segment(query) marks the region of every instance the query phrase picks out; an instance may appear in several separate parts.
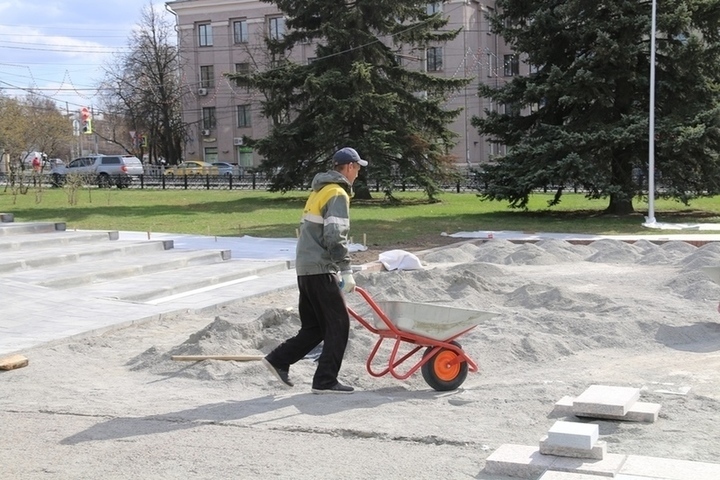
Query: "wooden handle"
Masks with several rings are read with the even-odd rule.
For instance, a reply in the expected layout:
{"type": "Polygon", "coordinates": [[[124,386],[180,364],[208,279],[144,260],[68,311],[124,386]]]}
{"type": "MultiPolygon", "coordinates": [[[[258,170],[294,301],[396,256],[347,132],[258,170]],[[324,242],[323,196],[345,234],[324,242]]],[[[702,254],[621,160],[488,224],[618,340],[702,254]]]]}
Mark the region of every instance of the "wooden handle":
{"type": "Polygon", "coordinates": [[[171,359],[175,361],[193,361],[212,360],[235,361],[260,361],[265,357],[261,355],[187,355],[185,356],[172,356],[171,359]]]}

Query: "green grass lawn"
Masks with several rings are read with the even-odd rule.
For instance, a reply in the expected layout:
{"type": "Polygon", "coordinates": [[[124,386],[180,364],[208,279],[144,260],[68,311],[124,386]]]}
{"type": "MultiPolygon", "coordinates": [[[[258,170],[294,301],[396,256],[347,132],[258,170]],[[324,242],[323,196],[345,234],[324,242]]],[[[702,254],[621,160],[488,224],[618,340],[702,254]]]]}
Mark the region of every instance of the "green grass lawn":
{"type": "MultiPolygon", "coordinates": [[[[227,236],[250,235],[260,237],[294,237],[308,192],[272,193],[261,191],[179,190],[139,190],[93,189],[81,190],[74,205],[69,204],[67,192],[62,189],[31,190],[27,194],[14,196],[8,191],[0,191],[0,211],[14,214],[16,221],[48,221],[65,222],[69,229],[125,230],[227,236]]],[[[636,214],[622,217],[603,215],[607,200],[588,200],[579,194],[565,194],[560,205],[548,210],[547,203],[552,195],[538,194],[532,197],[528,211],[516,211],[499,202],[483,202],[473,193],[443,193],[439,203],[426,203],[422,194],[406,192],[395,195],[404,203],[395,206],[384,202],[382,194],[375,194],[376,200],[354,202],[351,210],[352,233],[357,241],[366,235],[368,244],[385,245],[411,239],[417,236],[445,232],[451,234],[459,231],[502,230],[545,232],[611,234],[650,234],[658,232],[641,227],[648,204],[635,201],[636,214]]],[[[658,222],[687,223],[720,223],[720,197],[694,200],[689,208],[675,201],[655,200],[655,216],[658,222]]]]}

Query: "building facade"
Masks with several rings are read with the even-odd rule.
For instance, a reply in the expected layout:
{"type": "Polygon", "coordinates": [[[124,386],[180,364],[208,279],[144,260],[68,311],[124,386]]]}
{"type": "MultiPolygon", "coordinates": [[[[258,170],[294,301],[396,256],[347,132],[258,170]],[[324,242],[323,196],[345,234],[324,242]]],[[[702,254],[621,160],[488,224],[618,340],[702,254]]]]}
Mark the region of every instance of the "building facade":
{"type": "MultiPolygon", "coordinates": [[[[184,102],[184,119],[191,127],[189,140],[185,147],[185,160],[226,161],[244,167],[258,166],[262,160],[252,149],[242,144],[242,137],[261,138],[268,133],[271,122],[260,114],[260,93],[237,85],[225,77],[225,73],[261,71],[273,66],[265,47],[264,37],[281,37],[285,32],[285,18],[274,6],[257,0],[175,0],[166,4],[176,17],[180,55],[182,59],[181,74],[187,93],[184,102]]],[[[462,113],[450,127],[458,136],[458,142],[452,153],[459,167],[474,167],[492,158],[501,147],[491,144],[481,137],[471,123],[472,116],[481,116],[485,110],[503,108],[477,96],[478,83],[500,86],[514,76],[527,73],[528,66],[521,62],[497,35],[491,33],[486,15],[495,9],[495,1],[479,2],[472,0],[451,0],[444,2],[428,3],[428,12],[440,11],[450,19],[446,29],[463,29],[453,41],[440,43],[399,56],[406,68],[421,70],[444,77],[469,77],[472,82],[448,100],[447,109],[462,108],[462,113]]],[[[315,56],[315,45],[301,44],[295,46],[288,59],[298,63],[312,62],[315,56]]]]}

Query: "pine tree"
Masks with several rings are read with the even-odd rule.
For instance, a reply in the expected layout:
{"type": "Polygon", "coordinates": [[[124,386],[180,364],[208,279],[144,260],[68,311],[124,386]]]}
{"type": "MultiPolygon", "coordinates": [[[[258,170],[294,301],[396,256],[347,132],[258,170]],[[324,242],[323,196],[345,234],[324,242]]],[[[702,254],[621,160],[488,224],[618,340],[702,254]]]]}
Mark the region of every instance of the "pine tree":
{"type": "MultiPolygon", "coordinates": [[[[507,107],[503,113],[487,112],[487,117],[472,119],[480,132],[507,146],[507,153],[488,166],[483,174],[488,187],[481,196],[486,199],[508,201],[512,207],[526,208],[529,195],[537,189],[552,186],[556,194],[549,205],[556,205],[567,188],[583,188],[589,198],[609,198],[608,213],[625,214],[633,213],[633,198],[640,193],[636,175],[648,172],[651,1],[623,0],[594,1],[586,0],[497,0],[497,11],[490,24],[538,73],[516,78],[497,90],[481,85],[479,94],[507,107]]],[[[720,0],[664,0],[657,9],[655,108],[655,155],[657,194],[685,202],[697,196],[717,194],[720,190],[719,132],[720,42],[720,0]]]]}
{"type": "Polygon", "coordinates": [[[437,191],[437,182],[453,173],[454,159],[448,154],[457,136],[446,127],[461,111],[444,109],[446,99],[469,82],[462,78],[441,78],[402,67],[402,55],[409,55],[425,61],[424,47],[455,38],[460,30],[442,31],[448,20],[439,13],[428,15],[425,4],[410,0],[358,0],[354,2],[339,2],[328,0],[271,0],[287,17],[288,32],[281,40],[267,40],[274,68],[247,75],[229,75],[240,82],[257,89],[263,94],[262,113],[274,122],[269,136],[250,142],[264,158],[262,168],[272,174],[272,190],[284,191],[307,184],[317,171],[328,169],[328,160],[335,149],[350,145],[371,162],[368,169],[363,169],[355,186],[356,196],[369,198],[368,173],[386,194],[391,195],[394,177],[420,185],[431,198],[437,191]],[[295,64],[286,60],[291,49],[300,42],[316,42],[316,60],[306,65],[295,64]]]}

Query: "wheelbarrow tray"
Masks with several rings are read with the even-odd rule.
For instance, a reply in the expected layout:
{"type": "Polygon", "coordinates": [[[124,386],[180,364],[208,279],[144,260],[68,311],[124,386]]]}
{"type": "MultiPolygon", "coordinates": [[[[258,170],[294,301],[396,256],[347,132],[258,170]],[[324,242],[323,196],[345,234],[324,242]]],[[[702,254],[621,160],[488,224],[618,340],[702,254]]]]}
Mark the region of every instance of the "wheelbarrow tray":
{"type": "MultiPolygon", "coordinates": [[[[387,317],[398,330],[422,336],[434,340],[443,341],[454,338],[460,334],[496,316],[497,313],[452,307],[434,304],[409,302],[405,301],[376,301],[377,304],[387,317]]],[[[385,330],[389,329],[388,325],[378,313],[374,312],[374,326],[379,330],[385,330]]]]}

